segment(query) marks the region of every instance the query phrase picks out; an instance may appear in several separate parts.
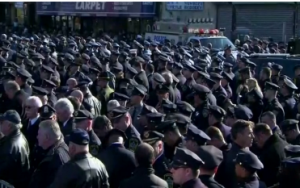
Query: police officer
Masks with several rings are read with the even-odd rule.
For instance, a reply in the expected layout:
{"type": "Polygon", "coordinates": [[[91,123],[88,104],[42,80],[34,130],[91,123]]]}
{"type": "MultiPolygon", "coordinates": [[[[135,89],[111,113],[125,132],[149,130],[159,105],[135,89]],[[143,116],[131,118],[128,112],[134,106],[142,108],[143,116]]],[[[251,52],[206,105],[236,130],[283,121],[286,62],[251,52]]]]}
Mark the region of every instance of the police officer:
{"type": "Polygon", "coordinates": [[[136,148],[135,152],[135,156],[138,166],[131,177],[121,183],[119,188],[142,188],[140,187],[147,188],[156,187],[167,188],[168,186],[167,182],[154,174],[153,163],[155,159],[155,152],[152,147],[152,146],[146,143],[142,143],[136,148]]]}
{"type": "Polygon", "coordinates": [[[300,133],[298,125],[299,121],[294,119],[285,119],[287,120],[282,121],[280,125],[282,132],[285,136],[287,140],[290,144],[296,145],[300,145],[300,133]]]}
{"type": "Polygon", "coordinates": [[[202,85],[198,84],[194,84],[193,86],[194,92],[194,102],[195,110],[192,115],[191,120],[192,118],[192,123],[200,129],[203,130],[207,130],[205,129],[209,126],[208,125],[209,105],[207,96],[210,91],[208,88],[202,85]]]}
{"type": "Polygon", "coordinates": [[[199,169],[204,163],[201,158],[198,157],[198,155],[191,151],[187,149],[181,148],[177,148],[176,151],[173,162],[171,166],[171,172],[173,177],[174,183],[178,184],[183,188],[196,188],[194,187],[200,188],[204,188],[206,187],[201,181],[198,177],[200,173],[199,169]]]}
{"type": "Polygon", "coordinates": [[[101,109],[101,114],[107,114],[107,112],[106,105],[103,104],[107,104],[108,101],[110,96],[114,91],[109,85],[108,82],[110,78],[110,76],[108,72],[103,72],[99,75],[98,82],[98,87],[99,85],[101,89],[99,93],[98,94],[97,98],[100,100],[103,105],[101,109]]]}
{"type": "Polygon", "coordinates": [[[114,128],[120,129],[120,130],[124,131],[128,139],[125,142],[125,148],[130,149],[128,150],[134,151],[136,148],[141,142],[140,134],[132,124],[132,121],[129,113],[127,108],[122,106],[121,106],[114,108],[112,111],[112,115],[111,120],[114,128]]]}
{"type": "Polygon", "coordinates": [[[223,159],[223,155],[222,151],[214,146],[208,145],[207,146],[203,146],[199,147],[199,150],[195,153],[203,160],[204,164],[200,166],[200,173],[199,178],[202,182],[205,185],[209,188],[224,188],[222,185],[217,182],[214,178],[215,173],[218,167],[221,163],[223,159]]]}
{"type": "Polygon", "coordinates": [[[72,186],[85,188],[90,187],[99,187],[103,188],[105,187],[109,187],[109,179],[107,171],[104,165],[101,161],[94,157],[89,153],[88,145],[90,141],[89,136],[87,132],[81,129],[74,129],[70,135],[69,152],[71,160],[62,166],[57,173],[55,178],[53,182],[50,186],[50,188],[66,187],[72,186]]]}
{"type": "Polygon", "coordinates": [[[101,147],[101,142],[97,135],[95,133],[92,128],[92,124],[93,116],[89,111],[85,110],[78,110],[78,111],[74,119],[74,123],[76,124],[76,127],[84,130],[87,131],[87,132],[89,136],[89,151],[93,156],[97,156],[99,154],[101,147]]]}
{"type": "Polygon", "coordinates": [[[154,149],[155,153],[155,161],[153,164],[153,168],[155,171],[155,175],[165,180],[168,184],[168,186],[172,188],[173,186],[173,179],[171,174],[169,170],[169,165],[170,165],[168,161],[165,157],[163,149],[163,141],[164,135],[156,131],[146,131],[142,136],[143,142],[150,144],[154,149]]]}
{"type": "Polygon", "coordinates": [[[43,105],[39,110],[39,114],[40,114],[41,121],[46,120],[56,120],[55,112],[56,112],[54,108],[48,104],[43,105]]]}
{"type": "Polygon", "coordinates": [[[103,163],[108,171],[110,187],[113,188],[119,188],[121,181],[122,181],[130,177],[134,171],[136,167],[136,163],[134,155],[134,153],[128,150],[124,147],[124,142],[125,142],[127,138],[124,132],[118,129],[113,129],[109,131],[108,131],[103,140],[106,144],[107,147],[100,153],[98,157],[103,163]]]}
{"type": "Polygon", "coordinates": [[[233,57],[232,53],[231,49],[232,51],[232,46],[230,45],[226,45],[228,46],[225,46],[224,50],[224,54],[223,56],[225,57],[225,61],[232,64],[233,65],[237,64],[236,63],[236,60],[234,56],[233,57]]]}
{"type": "Polygon", "coordinates": [[[208,120],[209,126],[214,126],[219,128],[227,142],[230,140],[230,132],[231,128],[223,123],[224,118],[226,114],[226,111],[220,107],[218,106],[212,105],[209,107],[210,111],[210,112],[208,120]]]}
{"type": "Polygon", "coordinates": [[[277,124],[278,124],[284,120],[285,114],[284,110],[282,106],[279,102],[276,96],[278,92],[279,86],[275,84],[270,82],[266,82],[265,86],[264,95],[266,99],[267,100],[263,110],[263,112],[270,111],[272,111],[276,116],[277,124]]]}
{"type": "Polygon", "coordinates": [[[288,78],[284,78],[283,80],[283,84],[280,88],[281,100],[280,102],[284,110],[285,114],[285,119],[290,119],[295,118],[294,115],[294,110],[296,103],[296,101],[294,97],[294,92],[298,89],[296,85],[289,79],[288,78]]]}
{"type": "Polygon", "coordinates": [[[197,152],[198,152],[200,146],[205,145],[207,141],[210,141],[211,139],[207,134],[199,129],[195,126],[191,124],[192,125],[189,125],[186,137],[186,142],[184,144],[186,148],[196,153],[197,152]]]}
{"type": "Polygon", "coordinates": [[[256,172],[263,169],[264,167],[263,165],[256,155],[249,151],[247,152],[240,153],[236,156],[235,163],[235,171],[237,178],[238,176],[238,181],[236,185],[235,184],[236,187],[247,188],[266,188],[266,186],[263,182],[259,181],[258,176],[257,178],[256,172]],[[241,173],[243,172],[247,171],[246,172],[248,173],[241,173]]]}
{"type": "Polygon", "coordinates": [[[185,101],[179,101],[176,103],[177,107],[178,113],[180,113],[190,118],[191,118],[192,115],[195,110],[195,108],[190,104],[185,101]]]}
{"type": "Polygon", "coordinates": [[[15,80],[19,85],[21,89],[25,91],[28,95],[32,95],[32,91],[31,87],[27,84],[28,77],[29,79],[32,75],[27,71],[23,68],[18,68],[16,71],[16,75],[15,80]]]}
{"type": "Polygon", "coordinates": [[[299,176],[300,158],[300,157],[295,157],[297,158],[288,158],[282,161],[281,166],[281,172],[279,176],[279,183],[271,187],[272,188],[283,188],[287,187],[292,188],[296,188],[300,186],[299,176]]]}

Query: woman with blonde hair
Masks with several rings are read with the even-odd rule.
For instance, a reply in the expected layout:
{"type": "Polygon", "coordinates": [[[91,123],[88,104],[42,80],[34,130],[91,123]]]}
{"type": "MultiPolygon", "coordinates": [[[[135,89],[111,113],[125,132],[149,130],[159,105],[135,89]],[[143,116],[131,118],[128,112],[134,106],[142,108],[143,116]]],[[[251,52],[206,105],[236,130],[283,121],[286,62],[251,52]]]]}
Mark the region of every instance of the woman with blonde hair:
{"type": "Polygon", "coordinates": [[[262,92],[257,80],[254,78],[250,78],[246,80],[246,84],[248,88],[248,90],[249,92],[254,89],[257,89],[262,95],[262,92]]]}

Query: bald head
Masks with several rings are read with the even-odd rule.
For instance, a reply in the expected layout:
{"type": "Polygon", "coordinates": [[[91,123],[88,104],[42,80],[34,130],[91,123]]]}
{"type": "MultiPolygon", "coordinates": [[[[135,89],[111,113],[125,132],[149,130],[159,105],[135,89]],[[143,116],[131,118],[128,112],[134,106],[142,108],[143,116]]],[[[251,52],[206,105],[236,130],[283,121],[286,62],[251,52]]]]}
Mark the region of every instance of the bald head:
{"type": "Polygon", "coordinates": [[[83,100],[83,96],[84,97],[82,92],[79,90],[75,90],[69,95],[74,97],[77,98],[80,102],[81,104],[83,100]]]}
{"type": "Polygon", "coordinates": [[[77,84],[77,80],[74,78],[70,78],[67,80],[67,84],[69,88],[69,89],[73,89],[77,84]]]}
{"type": "Polygon", "coordinates": [[[147,166],[152,165],[155,159],[155,155],[154,148],[150,145],[147,143],[142,143],[136,148],[135,153],[135,157],[137,162],[139,166],[147,166]]]}

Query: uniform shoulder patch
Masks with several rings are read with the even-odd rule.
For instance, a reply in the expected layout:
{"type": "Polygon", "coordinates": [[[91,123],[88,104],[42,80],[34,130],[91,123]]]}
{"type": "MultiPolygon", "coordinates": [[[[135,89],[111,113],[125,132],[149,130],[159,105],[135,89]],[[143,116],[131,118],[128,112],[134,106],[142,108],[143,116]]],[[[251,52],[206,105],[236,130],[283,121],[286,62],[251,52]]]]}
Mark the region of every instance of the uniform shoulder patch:
{"type": "Polygon", "coordinates": [[[167,183],[169,188],[173,188],[173,181],[172,174],[170,173],[168,173],[164,175],[164,179],[167,183]]]}
{"type": "Polygon", "coordinates": [[[91,145],[89,146],[90,152],[93,156],[97,156],[99,152],[99,146],[97,145],[91,145]]]}
{"type": "Polygon", "coordinates": [[[140,141],[139,142],[138,138],[133,137],[129,139],[129,148],[128,149],[134,152],[137,147],[138,146],[140,141]]]}

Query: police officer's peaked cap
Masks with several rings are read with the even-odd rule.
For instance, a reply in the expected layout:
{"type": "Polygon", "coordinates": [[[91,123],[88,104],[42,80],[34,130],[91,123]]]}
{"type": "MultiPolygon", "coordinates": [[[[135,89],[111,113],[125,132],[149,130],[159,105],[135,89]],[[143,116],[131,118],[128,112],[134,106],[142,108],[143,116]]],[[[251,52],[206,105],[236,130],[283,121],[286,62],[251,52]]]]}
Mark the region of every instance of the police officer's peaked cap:
{"type": "Polygon", "coordinates": [[[119,107],[113,108],[113,110],[111,112],[113,113],[112,118],[113,119],[120,117],[128,112],[129,109],[125,107],[121,106],[117,106],[119,107]]]}
{"type": "Polygon", "coordinates": [[[65,59],[69,61],[74,61],[75,60],[74,56],[69,53],[66,53],[64,56],[65,59]]]}
{"type": "Polygon", "coordinates": [[[90,60],[90,56],[88,54],[84,53],[80,56],[85,60],[90,60]]]}
{"type": "Polygon", "coordinates": [[[230,45],[226,45],[224,48],[224,52],[225,50],[229,50],[233,47],[230,45]]]}
{"type": "Polygon", "coordinates": [[[150,113],[147,113],[146,116],[148,120],[149,123],[154,124],[158,124],[164,121],[166,115],[159,112],[154,112],[150,113]]]}
{"type": "Polygon", "coordinates": [[[183,65],[177,62],[174,62],[174,67],[175,67],[181,70],[182,68],[183,70],[183,65]]]}
{"type": "Polygon", "coordinates": [[[152,41],[154,42],[151,42],[151,46],[156,47],[158,45],[156,41],[152,41]]]}
{"type": "Polygon", "coordinates": [[[224,77],[219,74],[214,72],[213,72],[210,73],[210,78],[214,80],[220,80],[224,77]]]}
{"type": "Polygon", "coordinates": [[[18,68],[16,71],[18,76],[22,76],[23,77],[28,78],[32,76],[28,71],[23,68],[18,68]]]}
{"type": "Polygon", "coordinates": [[[37,60],[43,59],[41,60],[44,60],[45,59],[43,55],[39,53],[37,53],[31,58],[34,60],[38,59],[37,60]]]}
{"type": "Polygon", "coordinates": [[[156,87],[157,92],[160,93],[165,93],[169,92],[169,89],[167,85],[165,84],[158,84],[156,87]]]}
{"type": "Polygon", "coordinates": [[[173,130],[177,128],[176,121],[177,120],[166,120],[162,122],[158,125],[157,130],[158,131],[162,133],[164,133],[170,130],[173,130]]]}
{"type": "Polygon", "coordinates": [[[35,83],[35,81],[31,78],[33,77],[29,77],[27,80],[28,84],[32,84],[31,85],[35,83]]]}
{"type": "Polygon", "coordinates": [[[43,80],[42,86],[45,87],[54,88],[58,86],[53,82],[53,81],[45,79],[46,80],[43,80]]]}
{"type": "Polygon", "coordinates": [[[156,131],[145,131],[143,135],[142,134],[142,138],[143,142],[147,143],[151,145],[164,138],[164,134],[160,133],[156,131]]]}
{"type": "Polygon", "coordinates": [[[285,85],[289,88],[293,90],[297,90],[299,88],[289,79],[286,78],[283,80],[285,85]]]}
{"type": "Polygon", "coordinates": [[[127,138],[126,134],[122,131],[118,129],[111,129],[113,130],[109,130],[105,136],[104,140],[110,139],[108,138],[113,135],[118,135],[123,137],[125,141],[127,138]]]}
{"type": "Polygon", "coordinates": [[[283,68],[284,67],[278,64],[273,64],[271,68],[277,71],[281,71],[283,68]]]}
{"type": "Polygon", "coordinates": [[[104,72],[100,73],[100,74],[98,78],[100,79],[104,79],[109,80],[110,79],[110,75],[109,72],[104,72]]]}
{"type": "Polygon", "coordinates": [[[42,71],[43,70],[47,72],[52,74],[53,72],[54,74],[54,70],[50,67],[46,65],[42,65],[41,69],[42,67],[42,71]]]}
{"type": "Polygon", "coordinates": [[[198,84],[193,84],[192,87],[194,89],[196,93],[201,94],[206,94],[210,92],[210,89],[208,87],[198,84]]]}
{"type": "Polygon", "coordinates": [[[214,146],[210,145],[203,145],[205,146],[200,146],[198,151],[197,152],[198,156],[203,160],[204,164],[202,165],[205,169],[212,170],[219,166],[223,160],[223,155],[222,151],[214,146]]]}
{"type": "MultiPolygon", "coordinates": [[[[211,73],[219,74],[220,75],[222,71],[223,70],[219,67],[211,67],[210,70],[211,73]]],[[[219,76],[218,75],[218,77],[219,77],[219,76]]]]}
{"type": "Polygon", "coordinates": [[[168,103],[166,104],[162,104],[163,109],[166,114],[173,113],[175,113],[177,110],[177,105],[173,103],[168,103]]]}
{"type": "Polygon", "coordinates": [[[97,68],[91,67],[89,67],[89,72],[92,73],[99,74],[100,72],[97,68]]]}
{"type": "Polygon", "coordinates": [[[51,57],[49,59],[49,63],[52,63],[57,66],[59,65],[56,59],[51,57]]]}
{"type": "Polygon", "coordinates": [[[265,85],[265,90],[278,90],[279,88],[280,87],[276,84],[271,82],[266,82],[265,85]]]}
{"type": "Polygon", "coordinates": [[[172,118],[177,120],[176,123],[178,127],[184,127],[186,128],[191,122],[191,118],[183,114],[178,113],[174,113],[173,115],[172,113],[172,118]]]}
{"type": "Polygon", "coordinates": [[[130,99],[130,98],[127,94],[118,92],[114,92],[113,94],[113,98],[116,100],[121,101],[126,101],[130,99]]]}
{"type": "Polygon", "coordinates": [[[44,96],[48,95],[50,93],[45,89],[41,87],[33,86],[32,85],[33,92],[34,94],[44,96]]]}
{"type": "Polygon", "coordinates": [[[154,73],[153,76],[153,80],[158,83],[161,84],[165,83],[166,81],[162,75],[158,73],[154,73]]]}
{"type": "Polygon", "coordinates": [[[129,66],[126,66],[127,71],[131,74],[134,75],[136,75],[138,73],[137,70],[132,67],[133,66],[127,65],[129,66]]]}
{"type": "Polygon", "coordinates": [[[50,53],[51,51],[48,47],[44,47],[43,49],[42,47],[42,51],[45,53],[50,53]]]}
{"type": "Polygon", "coordinates": [[[238,153],[235,160],[236,164],[238,164],[243,167],[250,170],[260,170],[264,168],[263,164],[262,163],[257,156],[250,151],[248,151],[246,152],[238,153]]]}
{"type": "Polygon", "coordinates": [[[281,126],[282,131],[286,131],[296,129],[298,126],[299,121],[294,119],[287,119],[283,120],[280,124],[280,128],[281,126]]]}
{"type": "Polygon", "coordinates": [[[113,43],[113,47],[115,48],[119,48],[121,46],[117,43],[113,43]]]}
{"type": "Polygon", "coordinates": [[[139,84],[135,86],[134,85],[134,89],[132,93],[133,97],[135,95],[146,95],[147,93],[147,88],[144,86],[140,84],[139,84]]]}
{"type": "Polygon", "coordinates": [[[252,119],[253,115],[252,111],[246,106],[244,105],[238,105],[235,107],[233,107],[234,111],[234,117],[235,115],[236,119],[240,119],[248,121],[248,120],[252,119]]]}
{"type": "Polygon", "coordinates": [[[210,105],[209,107],[210,113],[217,117],[224,117],[226,115],[226,111],[222,108],[216,105],[210,105]]]}
{"type": "Polygon", "coordinates": [[[286,157],[290,157],[294,158],[296,157],[300,157],[300,145],[288,145],[284,147],[284,152],[285,150],[286,157]]]}
{"type": "Polygon", "coordinates": [[[189,63],[185,63],[187,64],[184,64],[184,68],[187,69],[192,72],[194,71],[198,71],[197,70],[194,66],[189,63]]]}
{"type": "Polygon", "coordinates": [[[222,72],[221,76],[229,82],[233,81],[233,77],[229,74],[225,72],[222,72]]]}
{"type": "Polygon", "coordinates": [[[176,152],[173,159],[173,163],[171,164],[172,168],[189,168],[194,169],[196,170],[200,168],[200,166],[204,164],[204,163],[200,157],[198,155],[191,151],[187,149],[183,148],[178,148],[177,146],[176,151],[176,152]]]}
{"type": "Polygon", "coordinates": [[[40,117],[43,119],[50,119],[55,113],[56,112],[55,109],[48,104],[46,104],[39,108],[40,117]]]}
{"type": "Polygon", "coordinates": [[[184,101],[180,101],[176,103],[177,105],[178,112],[182,113],[186,115],[193,113],[195,109],[192,105],[184,101]]]}
{"type": "Polygon", "coordinates": [[[119,56],[120,54],[121,53],[117,50],[112,50],[111,53],[113,55],[119,56]]]}
{"type": "Polygon", "coordinates": [[[78,110],[77,113],[76,112],[74,119],[75,117],[75,122],[80,122],[80,121],[88,119],[91,120],[94,118],[93,116],[89,111],[85,110],[78,110]]]}
{"type": "Polygon", "coordinates": [[[91,81],[84,79],[79,82],[78,83],[75,87],[79,88],[82,87],[89,87],[87,86],[91,83],[89,82],[91,81]]]}
{"type": "Polygon", "coordinates": [[[111,67],[112,71],[117,72],[122,72],[123,70],[123,65],[120,63],[118,62],[116,63],[111,67]]]}
{"type": "Polygon", "coordinates": [[[223,66],[226,68],[234,67],[233,66],[231,63],[225,62],[224,61],[223,66]]]}
{"type": "Polygon", "coordinates": [[[288,158],[284,159],[281,163],[282,166],[286,168],[299,168],[300,164],[300,157],[295,157],[297,158],[288,158]]]}
{"type": "Polygon", "coordinates": [[[78,145],[88,145],[90,140],[90,138],[87,132],[87,131],[77,128],[75,129],[71,132],[69,138],[71,140],[69,141],[78,145]]]}
{"type": "Polygon", "coordinates": [[[212,139],[204,132],[196,127],[197,126],[190,124],[192,125],[189,125],[187,133],[186,139],[195,141],[196,142],[200,145],[203,145],[208,141],[212,139]]]}

